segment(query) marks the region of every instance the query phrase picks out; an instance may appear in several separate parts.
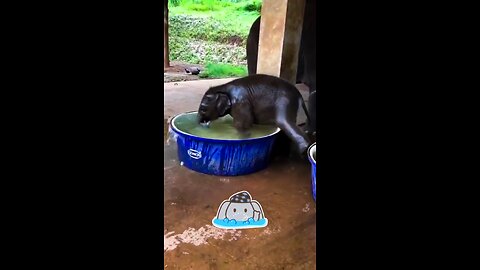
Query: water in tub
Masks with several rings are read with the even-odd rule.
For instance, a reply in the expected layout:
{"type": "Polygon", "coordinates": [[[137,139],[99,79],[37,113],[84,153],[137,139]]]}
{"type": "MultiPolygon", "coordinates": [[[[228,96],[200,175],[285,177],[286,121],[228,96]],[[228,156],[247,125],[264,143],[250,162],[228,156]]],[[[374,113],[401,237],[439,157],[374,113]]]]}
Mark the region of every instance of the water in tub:
{"type": "Polygon", "coordinates": [[[209,126],[201,125],[196,120],[197,114],[188,114],[175,119],[175,125],[178,129],[182,131],[199,137],[217,139],[242,139],[262,137],[271,134],[276,131],[276,127],[267,125],[254,125],[249,131],[250,134],[247,136],[242,135],[237,131],[233,125],[233,118],[228,115],[211,122],[209,126]]]}

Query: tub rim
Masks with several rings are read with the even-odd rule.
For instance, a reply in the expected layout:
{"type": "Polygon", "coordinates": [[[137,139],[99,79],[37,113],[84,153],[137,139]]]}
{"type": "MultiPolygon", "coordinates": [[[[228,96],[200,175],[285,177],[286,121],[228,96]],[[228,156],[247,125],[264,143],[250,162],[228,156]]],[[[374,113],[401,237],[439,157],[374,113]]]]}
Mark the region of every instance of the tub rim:
{"type": "Polygon", "coordinates": [[[278,127],[277,126],[276,129],[273,133],[260,137],[241,139],[217,139],[201,137],[185,132],[179,129],[175,126],[175,119],[181,116],[191,114],[196,114],[199,112],[195,111],[189,111],[191,112],[186,112],[178,114],[173,117],[170,122],[170,126],[171,126],[173,131],[178,133],[184,135],[197,139],[215,142],[241,142],[254,141],[268,138],[276,135],[282,130],[278,127]]]}
{"type": "Polygon", "coordinates": [[[314,149],[316,153],[316,142],[309,146],[309,147],[307,151],[308,151],[308,157],[311,163],[315,165],[316,165],[316,161],[313,157],[313,151],[314,149]]]}

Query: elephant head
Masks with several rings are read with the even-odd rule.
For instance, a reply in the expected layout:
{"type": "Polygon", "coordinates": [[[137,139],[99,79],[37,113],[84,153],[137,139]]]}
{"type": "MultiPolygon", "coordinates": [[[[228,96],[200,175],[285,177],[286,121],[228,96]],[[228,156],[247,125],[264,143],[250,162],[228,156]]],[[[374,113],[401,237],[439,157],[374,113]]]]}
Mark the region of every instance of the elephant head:
{"type": "Polygon", "coordinates": [[[252,200],[250,195],[247,191],[242,191],[232,195],[228,200],[223,201],[218,210],[217,214],[217,218],[222,220],[226,218],[230,220],[243,221],[247,221],[250,217],[257,221],[264,218],[263,210],[260,204],[256,200],[252,200]]]}
{"type": "Polygon", "coordinates": [[[201,101],[198,112],[198,123],[208,123],[221,117],[226,115],[230,112],[231,106],[230,98],[226,93],[215,91],[215,88],[210,88],[204,95],[201,101]]]}

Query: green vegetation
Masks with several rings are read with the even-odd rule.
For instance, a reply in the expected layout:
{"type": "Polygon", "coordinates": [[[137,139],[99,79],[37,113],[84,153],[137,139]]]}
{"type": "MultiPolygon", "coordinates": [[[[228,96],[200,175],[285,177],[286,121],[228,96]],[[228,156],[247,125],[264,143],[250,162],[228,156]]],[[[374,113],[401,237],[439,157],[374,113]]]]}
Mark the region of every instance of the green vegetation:
{"type": "Polygon", "coordinates": [[[242,7],[243,10],[248,11],[255,11],[260,12],[261,10],[262,2],[260,1],[253,1],[249,2],[242,7]]]}
{"type": "MultiPolygon", "coordinates": [[[[261,0],[169,0],[169,34],[170,56],[171,60],[182,61],[195,64],[205,64],[210,63],[222,65],[223,64],[228,64],[230,69],[236,66],[243,66],[246,71],[246,41],[250,27],[260,14],[261,4],[261,0]]],[[[218,71],[214,71],[211,76],[223,76],[220,74],[231,74],[231,72],[218,71]]],[[[231,75],[234,76],[244,76],[246,72],[241,75],[231,75]]],[[[240,74],[238,70],[235,74],[240,74]]]]}
{"type": "Polygon", "coordinates": [[[205,66],[205,70],[202,71],[199,75],[200,78],[216,78],[237,77],[242,77],[247,75],[247,68],[244,66],[238,66],[227,64],[212,64],[210,63],[205,66]]]}
{"type": "Polygon", "coordinates": [[[169,0],[169,7],[174,8],[180,8],[186,11],[216,11],[228,9],[228,10],[247,11],[255,11],[260,13],[262,2],[261,0],[169,0]]]}

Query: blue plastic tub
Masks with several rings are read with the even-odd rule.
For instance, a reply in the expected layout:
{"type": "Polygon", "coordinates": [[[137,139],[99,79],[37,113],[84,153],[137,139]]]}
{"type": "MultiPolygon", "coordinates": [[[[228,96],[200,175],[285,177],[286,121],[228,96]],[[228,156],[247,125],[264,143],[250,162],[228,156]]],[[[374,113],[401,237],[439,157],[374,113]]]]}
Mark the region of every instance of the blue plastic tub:
{"type": "Polygon", "coordinates": [[[312,191],[313,196],[315,201],[316,201],[316,143],[313,143],[308,149],[308,158],[310,162],[312,167],[311,171],[312,191]]]}
{"type": "Polygon", "coordinates": [[[276,128],[274,132],[268,135],[261,137],[238,140],[234,139],[229,140],[223,139],[213,139],[195,136],[179,129],[176,125],[176,121],[184,117],[188,117],[191,119],[196,119],[197,112],[189,112],[177,115],[171,120],[170,125],[171,131],[176,139],[180,164],[192,170],[206,174],[212,175],[231,176],[243,175],[256,172],[266,168],[270,162],[270,158],[275,139],[280,129],[276,128]]]}

